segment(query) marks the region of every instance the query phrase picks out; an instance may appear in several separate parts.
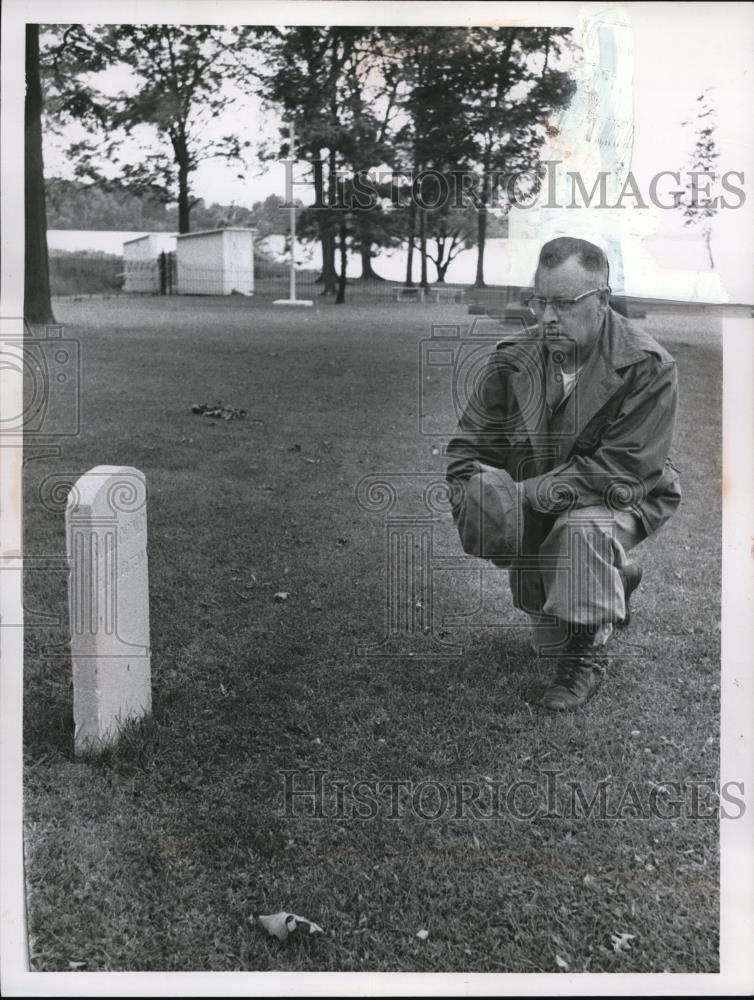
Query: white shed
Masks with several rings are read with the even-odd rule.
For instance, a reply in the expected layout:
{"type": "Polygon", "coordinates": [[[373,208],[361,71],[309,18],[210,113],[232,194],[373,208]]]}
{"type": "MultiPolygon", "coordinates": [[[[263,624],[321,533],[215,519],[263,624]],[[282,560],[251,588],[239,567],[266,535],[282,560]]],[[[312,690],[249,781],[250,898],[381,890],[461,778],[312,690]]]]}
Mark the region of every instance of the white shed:
{"type": "Polygon", "coordinates": [[[174,252],[176,248],[176,234],[158,233],[147,233],[123,243],[124,275],[123,291],[128,292],[138,292],[157,293],[161,291],[160,284],[159,258],[161,254],[174,252]]]}
{"type": "Polygon", "coordinates": [[[243,228],[225,228],[179,235],[177,239],[177,284],[179,294],[227,295],[233,293],[254,294],[254,241],[255,230],[243,228]]]}

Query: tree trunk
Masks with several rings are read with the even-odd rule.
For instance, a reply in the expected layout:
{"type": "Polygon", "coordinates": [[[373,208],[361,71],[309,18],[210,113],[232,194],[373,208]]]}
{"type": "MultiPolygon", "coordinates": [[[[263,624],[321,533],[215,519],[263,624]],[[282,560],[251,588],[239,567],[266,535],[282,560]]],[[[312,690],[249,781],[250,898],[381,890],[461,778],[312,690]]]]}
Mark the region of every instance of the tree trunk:
{"type": "Polygon", "coordinates": [[[489,175],[486,169],[482,181],[480,203],[477,214],[477,257],[476,276],[473,288],[486,288],[484,276],[484,261],[487,227],[487,207],[489,196],[489,175]]]}
{"type": "Polygon", "coordinates": [[[445,251],[447,239],[444,235],[436,236],[437,252],[437,256],[432,259],[436,269],[437,275],[436,283],[445,283],[445,274],[450,263],[453,246],[452,243],[446,260],[445,251]]]}
{"type": "Polygon", "coordinates": [[[24,316],[29,323],[55,323],[50,298],[49,267],[41,124],[42,100],[39,60],[39,25],[27,23],[25,60],[26,78],[25,115],[25,233],[24,316]]]}
{"type": "MultiPolygon", "coordinates": [[[[314,204],[322,256],[322,269],[315,283],[323,285],[322,295],[334,294],[336,289],[335,261],[335,235],[333,231],[333,220],[332,213],[325,203],[324,165],[321,156],[321,149],[313,147],[312,152],[314,195],[314,204]]],[[[331,172],[329,179],[330,188],[329,197],[332,203],[334,196],[334,179],[331,172]]]]}
{"type": "Polygon", "coordinates": [[[484,279],[484,260],[487,225],[487,206],[483,203],[479,206],[477,218],[477,256],[476,275],[474,287],[479,288],[483,288],[487,286],[484,279]]]}
{"type": "Polygon", "coordinates": [[[379,281],[385,280],[373,270],[372,263],[372,258],[371,243],[362,242],[360,250],[362,268],[361,279],[365,279],[379,281]]]}
{"type": "Polygon", "coordinates": [[[420,208],[419,212],[420,232],[420,251],[421,273],[420,287],[425,290],[428,290],[427,267],[426,230],[426,214],[424,209],[420,208]]]}
{"type": "Polygon", "coordinates": [[[347,280],[346,274],[347,262],[347,234],[346,215],[344,210],[341,214],[339,233],[340,255],[340,271],[338,281],[337,295],[335,300],[335,304],[343,304],[345,301],[345,295],[347,280]]]}
{"type": "Polygon", "coordinates": [[[191,212],[189,185],[189,173],[188,158],[185,151],[180,151],[177,157],[178,165],[178,199],[179,233],[184,234],[190,232],[190,210],[191,212]]]}
{"type": "Polygon", "coordinates": [[[324,222],[324,230],[322,238],[323,263],[321,277],[323,285],[322,295],[334,294],[336,290],[335,253],[335,236],[332,219],[327,217],[330,213],[326,210],[324,222]]]}
{"type": "Polygon", "coordinates": [[[322,249],[323,260],[322,269],[323,295],[336,294],[336,283],[335,256],[336,242],[335,217],[332,208],[338,201],[335,151],[331,150],[329,154],[328,175],[328,207],[323,209],[322,249]]]}
{"type": "Polygon", "coordinates": [[[475,288],[483,288],[487,286],[484,279],[484,261],[487,221],[487,211],[486,206],[480,205],[478,212],[477,227],[477,256],[476,275],[474,285],[475,288]]]}
{"type": "Polygon", "coordinates": [[[408,245],[407,261],[405,287],[413,287],[413,263],[414,245],[415,223],[415,215],[416,209],[414,200],[412,196],[409,208],[408,245]]]}

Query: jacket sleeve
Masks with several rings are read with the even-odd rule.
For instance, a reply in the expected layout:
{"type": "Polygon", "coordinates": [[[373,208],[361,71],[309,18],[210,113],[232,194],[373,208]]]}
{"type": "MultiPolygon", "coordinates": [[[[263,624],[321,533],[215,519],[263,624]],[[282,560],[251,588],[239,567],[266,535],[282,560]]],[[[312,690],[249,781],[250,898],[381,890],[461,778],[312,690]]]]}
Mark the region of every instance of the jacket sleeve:
{"type": "Polygon", "coordinates": [[[448,460],[447,477],[451,486],[460,484],[480,470],[480,464],[502,469],[509,443],[510,411],[511,407],[506,383],[505,372],[508,366],[499,348],[491,355],[479,379],[473,385],[468,401],[460,417],[457,429],[446,450],[448,460]]]}
{"type": "Polygon", "coordinates": [[[617,416],[602,430],[591,454],[573,456],[566,462],[543,474],[523,481],[525,500],[532,509],[540,513],[558,513],[568,509],[603,504],[614,509],[625,509],[640,504],[659,482],[671,449],[677,405],[677,377],[675,363],[648,356],[633,367],[628,376],[628,385],[617,416]]]}

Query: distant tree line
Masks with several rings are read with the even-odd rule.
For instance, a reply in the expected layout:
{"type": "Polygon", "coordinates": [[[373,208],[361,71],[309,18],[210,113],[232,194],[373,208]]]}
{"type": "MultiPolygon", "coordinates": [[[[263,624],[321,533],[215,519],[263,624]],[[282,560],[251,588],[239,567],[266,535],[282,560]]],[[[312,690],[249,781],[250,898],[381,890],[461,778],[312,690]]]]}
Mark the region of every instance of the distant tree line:
{"type": "MultiPolygon", "coordinates": [[[[103,184],[54,177],[45,180],[48,229],[54,230],[141,230],[155,232],[178,232],[178,211],[176,203],[168,203],[151,193],[125,186],[118,180],[103,184]]],[[[265,200],[255,202],[250,208],[240,205],[206,204],[202,198],[197,200],[191,212],[192,231],[236,226],[254,228],[260,236],[285,235],[289,227],[289,209],[284,197],[272,193],[265,200]]],[[[506,220],[494,217],[489,235],[497,238],[507,235],[506,220]]]]}
{"type": "MultiPolygon", "coordinates": [[[[210,157],[244,165],[258,136],[240,135],[232,111],[240,92],[252,92],[297,132],[300,169],[307,165],[313,199],[301,218],[301,234],[321,244],[323,293],[343,299],[348,255],[361,257],[363,278],[376,278],[371,263],[377,248],[407,246],[406,283],[427,285],[429,262],[442,282],[451,262],[464,248],[477,247],[476,285],[484,286],[484,248],[493,225],[507,214],[516,186],[528,196],[538,188],[541,150],[554,116],[569,101],[575,86],[567,70],[571,31],[557,28],[354,27],[346,26],[237,27],[128,24],[42,26],[40,51],[27,51],[29,79],[40,79],[46,129],[77,122],[85,135],[67,149],[77,179],[87,185],[102,214],[117,217],[128,205],[143,224],[164,210],[163,225],[183,232],[218,224],[219,205],[207,207],[193,194],[196,169],[210,157]],[[131,85],[114,95],[99,88],[98,73],[129,69],[131,85]],[[212,126],[228,124],[227,133],[212,126]]],[[[52,217],[83,218],[62,197],[80,198],[81,190],[48,181],[47,193],[52,217]]],[[[288,155],[288,132],[284,126],[278,142],[258,152],[275,160],[288,155]]],[[[241,209],[234,209],[234,224],[250,224],[241,209]]],[[[27,166],[35,163],[27,144],[27,166]]],[[[39,121],[42,99],[33,110],[39,121]]]]}
{"type": "MultiPolygon", "coordinates": [[[[144,192],[116,181],[105,184],[50,177],[45,181],[48,229],[105,230],[140,230],[156,232],[179,232],[178,204],[167,202],[148,191],[144,192]]],[[[273,194],[262,201],[255,202],[251,208],[237,205],[207,204],[199,198],[191,210],[192,230],[200,230],[235,226],[256,228],[260,236],[285,233],[288,226],[289,214],[283,197],[273,194]]]]}

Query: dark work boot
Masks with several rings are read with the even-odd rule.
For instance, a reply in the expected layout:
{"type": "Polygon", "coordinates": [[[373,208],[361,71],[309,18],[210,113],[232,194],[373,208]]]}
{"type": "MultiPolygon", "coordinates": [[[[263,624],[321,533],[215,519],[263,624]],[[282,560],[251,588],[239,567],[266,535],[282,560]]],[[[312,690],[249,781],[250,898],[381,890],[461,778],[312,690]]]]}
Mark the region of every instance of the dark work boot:
{"type": "Polygon", "coordinates": [[[545,690],[541,703],[543,707],[557,711],[574,709],[584,704],[595,691],[603,678],[604,670],[598,659],[597,652],[599,648],[594,641],[597,628],[593,626],[572,625],[573,632],[563,653],[558,657],[555,677],[552,684],[545,690]]]}
{"type": "Polygon", "coordinates": [[[622,621],[616,622],[616,627],[621,629],[626,628],[629,624],[631,619],[630,606],[630,597],[640,583],[643,575],[643,567],[637,562],[633,562],[627,561],[625,565],[619,572],[624,588],[625,612],[625,616],[622,621]]]}

